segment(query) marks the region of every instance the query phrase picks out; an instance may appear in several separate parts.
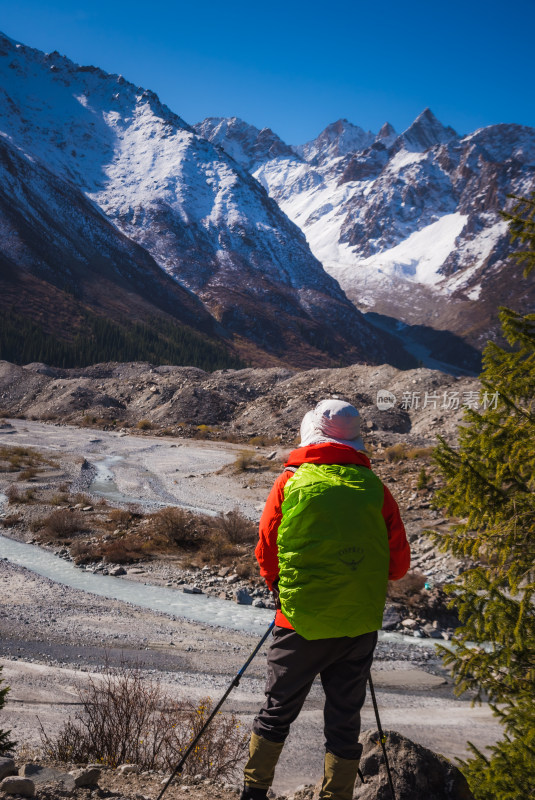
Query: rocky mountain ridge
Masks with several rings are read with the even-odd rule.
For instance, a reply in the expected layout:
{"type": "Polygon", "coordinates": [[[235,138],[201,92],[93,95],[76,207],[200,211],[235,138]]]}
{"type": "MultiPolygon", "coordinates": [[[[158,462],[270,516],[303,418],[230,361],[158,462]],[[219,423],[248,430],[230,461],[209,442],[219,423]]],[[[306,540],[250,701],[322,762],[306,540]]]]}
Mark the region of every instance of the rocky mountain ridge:
{"type": "MultiPolygon", "coordinates": [[[[68,273],[80,255],[78,246],[68,241],[68,229],[50,231],[26,201],[25,173],[46,169],[52,177],[40,200],[41,207],[62,206],[92,232],[86,217],[82,219],[77,198],[81,192],[101,219],[108,222],[109,247],[113,249],[118,238],[160,268],[187,293],[197,296],[216,322],[211,327],[230,338],[247,359],[257,363],[290,363],[300,366],[337,360],[410,363],[389,336],[370,325],[313,256],[303,235],[249,173],[160,102],[156,95],[95,67],[80,67],[57,53],[46,54],[0,36],[0,126],[6,146],[17,151],[17,158],[3,154],[4,165],[22,185],[5,200],[1,218],[2,248],[18,278],[20,266],[12,250],[29,250],[34,239],[64,243],[63,259],[68,273]],[[13,224],[12,213],[31,222],[32,229],[13,224]],[[51,190],[54,181],[62,186],[51,190]],[[69,186],[75,201],[69,199],[69,186]]],[[[54,263],[45,264],[46,282],[61,286],[64,280],[54,263]]],[[[42,259],[36,254],[24,264],[25,273],[42,276],[42,259]]],[[[102,236],[97,244],[102,260],[113,261],[102,236]]],[[[98,256],[85,250],[82,258],[90,270],[98,256]]],[[[127,259],[118,270],[126,273],[130,267],[127,259]]]]}
{"type": "MultiPolygon", "coordinates": [[[[361,311],[371,312],[381,327],[415,339],[421,355],[477,369],[475,355],[463,346],[464,342],[478,350],[498,332],[497,308],[501,303],[526,311],[535,304],[534,290],[522,281],[521,272],[510,259],[511,247],[506,223],[499,214],[508,205],[507,194],[526,195],[535,189],[535,129],[513,124],[493,125],[462,137],[426,110],[400,135],[387,122],[376,137],[343,119],[327,127],[315,140],[294,149],[296,155],[264,153],[255,147],[261,132],[235,119],[226,129],[226,140],[219,135],[219,146],[258,156],[250,169],[287,215],[302,228],[315,255],[361,311]],[[462,339],[452,348],[436,331],[449,331],[462,339]]],[[[212,135],[208,119],[195,128],[211,139],[212,135]]]]}

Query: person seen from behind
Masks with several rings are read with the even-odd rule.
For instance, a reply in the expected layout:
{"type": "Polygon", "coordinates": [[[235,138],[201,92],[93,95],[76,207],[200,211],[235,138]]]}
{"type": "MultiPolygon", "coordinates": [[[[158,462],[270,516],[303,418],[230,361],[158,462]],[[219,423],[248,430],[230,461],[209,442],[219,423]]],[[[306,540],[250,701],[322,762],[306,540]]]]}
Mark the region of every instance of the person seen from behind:
{"type": "Polygon", "coordinates": [[[384,609],[388,581],[403,578],[410,565],[410,551],[397,503],[371,468],[360,433],[360,418],[357,409],[347,402],[332,399],[322,401],[302,419],[300,446],[291,452],[282,474],[277,478],[267,500],[259,525],[259,541],[255,550],[261,574],[275,597],[277,608],[272,641],[268,651],[266,699],[253,724],[241,800],[264,800],[273,781],[276,765],[292,722],[296,719],[316,676],[320,676],[325,694],[324,719],[325,749],[324,772],[320,800],[352,800],[362,747],[359,743],[360,715],[384,609]]]}

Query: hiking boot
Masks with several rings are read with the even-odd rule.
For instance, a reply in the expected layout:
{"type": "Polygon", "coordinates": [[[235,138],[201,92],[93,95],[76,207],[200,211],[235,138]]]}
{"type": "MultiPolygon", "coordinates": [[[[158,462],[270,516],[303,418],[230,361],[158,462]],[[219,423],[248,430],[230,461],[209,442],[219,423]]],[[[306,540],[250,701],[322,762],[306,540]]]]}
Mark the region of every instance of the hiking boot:
{"type": "Polygon", "coordinates": [[[268,789],[263,789],[258,787],[250,786],[245,783],[239,800],[267,800],[267,795],[268,789]]]}
{"type": "Polygon", "coordinates": [[[264,800],[267,796],[267,791],[271,786],[274,776],[275,768],[285,742],[272,742],[252,732],[249,746],[249,758],[244,768],[244,792],[241,800],[264,800]]]}
{"type": "Polygon", "coordinates": [[[359,763],[359,759],[346,759],[336,756],[330,752],[326,752],[324,764],[324,776],[321,789],[319,795],[319,800],[352,800],[355,783],[358,772],[359,763]]]}

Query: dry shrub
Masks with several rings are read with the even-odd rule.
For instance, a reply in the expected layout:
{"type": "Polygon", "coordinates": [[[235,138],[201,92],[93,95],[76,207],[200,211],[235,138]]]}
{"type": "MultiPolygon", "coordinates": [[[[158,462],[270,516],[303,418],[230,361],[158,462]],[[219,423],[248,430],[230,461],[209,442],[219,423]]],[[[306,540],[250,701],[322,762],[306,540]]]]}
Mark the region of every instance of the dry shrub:
{"type": "Polygon", "coordinates": [[[21,471],[19,476],[19,480],[30,480],[37,476],[38,470],[34,467],[28,467],[21,471]]]}
{"type": "Polygon", "coordinates": [[[74,542],[70,549],[70,552],[76,564],[81,564],[99,561],[103,561],[110,564],[127,564],[136,562],[142,555],[138,541],[128,542],[121,538],[109,541],[104,541],[100,538],[95,542],[90,542],[81,540],[74,542]]]}
{"type": "Polygon", "coordinates": [[[211,438],[216,435],[220,434],[220,428],[216,426],[212,426],[205,424],[201,424],[194,427],[192,431],[193,438],[207,439],[211,438]]]}
{"type": "MultiPolygon", "coordinates": [[[[268,446],[280,443],[278,438],[270,436],[264,435],[255,435],[257,436],[250,437],[248,441],[251,446],[268,446]]],[[[277,414],[274,415],[277,416],[277,414]]]]}
{"type": "Polygon", "coordinates": [[[21,491],[15,484],[11,484],[6,490],[6,494],[9,504],[16,504],[31,503],[35,498],[35,489],[26,489],[25,491],[21,491]]]}
{"type": "Polygon", "coordinates": [[[236,509],[229,512],[219,514],[214,520],[214,526],[216,533],[218,533],[231,544],[235,545],[251,543],[255,543],[258,537],[256,525],[243,515],[236,509]]]}
{"type": "Polygon", "coordinates": [[[109,511],[109,520],[116,525],[128,526],[132,522],[134,518],[134,513],[125,509],[115,508],[109,511]]]}
{"type": "Polygon", "coordinates": [[[234,473],[240,473],[252,471],[257,472],[274,471],[279,472],[281,468],[279,460],[269,459],[262,455],[249,450],[242,450],[239,454],[232,466],[234,473]]]}
{"type": "Polygon", "coordinates": [[[69,502],[69,496],[68,492],[62,491],[53,494],[48,502],[52,505],[63,505],[69,502]]]}
{"type": "Polygon", "coordinates": [[[19,489],[15,484],[11,484],[6,491],[6,495],[8,499],[8,504],[14,504],[18,503],[23,502],[21,493],[19,489]]]}
{"type": "Polygon", "coordinates": [[[234,463],[233,467],[235,472],[239,473],[244,472],[251,468],[254,463],[255,459],[255,453],[252,451],[245,450],[240,452],[234,463]]]}
{"type": "Polygon", "coordinates": [[[77,532],[85,529],[83,517],[76,512],[70,511],[66,509],[59,509],[52,512],[46,517],[41,520],[41,527],[43,534],[57,538],[68,538],[77,532]]]}
{"type": "Polygon", "coordinates": [[[71,496],[70,497],[70,504],[75,505],[80,504],[84,506],[92,505],[92,500],[91,496],[82,492],[78,492],[71,496]]]}
{"type": "Polygon", "coordinates": [[[35,470],[33,477],[39,471],[35,469],[41,465],[57,466],[56,462],[47,458],[38,451],[31,448],[27,448],[19,446],[6,446],[0,446],[0,472],[17,472],[23,470],[35,470]]]}
{"type": "Polygon", "coordinates": [[[193,547],[199,538],[196,534],[195,527],[187,512],[184,509],[176,507],[167,507],[149,516],[151,529],[155,535],[164,537],[176,546],[184,548],[189,548],[193,547]]]}
{"type": "Polygon", "coordinates": [[[258,576],[258,566],[255,558],[253,557],[243,560],[237,564],[236,569],[236,574],[238,574],[240,578],[247,579],[258,576]]]}
{"type": "Polygon", "coordinates": [[[408,448],[406,452],[408,458],[412,459],[421,458],[428,458],[432,453],[434,449],[433,447],[415,447],[411,448],[408,448]]]}
{"type": "MultiPolygon", "coordinates": [[[[45,755],[55,762],[100,763],[113,767],[123,763],[137,764],[142,770],[173,769],[211,713],[212,703],[210,699],[202,699],[197,706],[190,701],[178,701],[165,694],[156,679],[143,677],[139,667],[129,667],[123,664],[116,668],[106,666],[96,678],[90,677],[87,685],[77,690],[81,708],[66,723],[55,737],[49,736],[41,725],[41,739],[45,755]]],[[[232,778],[239,763],[245,754],[247,737],[242,734],[239,723],[234,716],[218,713],[185,763],[182,774],[201,775],[205,778],[232,778]]]]}
{"type": "Polygon", "coordinates": [[[151,430],[153,426],[150,420],[144,419],[142,419],[137,423],[136,427],[140,430],[151,430]]]}
{"type": "Polygon", "coordinates": [[[392,462],[397,462],[401,460],[408,458],[406,446],[402,442],[388,447],[384,450],[384,455],[387,461],[392,462]]]}
{"type": "Polygon", "coordinates": [[[388,596],[390,600],[401,603],[406,606],[418,606],[421,602],[421,594],[424,589],[426,580],[425,576],[419,570],[409,570],[404,577],[396,581],[389,582],[388,591],[388,596]]]}
{"type": "Polygon", "coordinates": [[[22,517],[17,514],[10,514],[0,519],[0,524],[5,527],[10,527],[19,523],[22,522],[22,517]]]}

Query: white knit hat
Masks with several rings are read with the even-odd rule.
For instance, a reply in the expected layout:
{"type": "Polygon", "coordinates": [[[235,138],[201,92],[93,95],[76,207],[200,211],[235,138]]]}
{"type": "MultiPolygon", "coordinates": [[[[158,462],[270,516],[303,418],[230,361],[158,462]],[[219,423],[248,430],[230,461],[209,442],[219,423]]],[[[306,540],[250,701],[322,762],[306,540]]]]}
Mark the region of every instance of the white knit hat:
{"type": "Polygon", "coordinates": [[[300,446],[331,442],[346,445],[358,450],[365,451],[365,446],[360,434],[360,418],[358,410],[349,403],[335,399],[328,399],[319,402],[313,410],[306,413],[302,421],[300,431],[301,441],[300,446]]]}

